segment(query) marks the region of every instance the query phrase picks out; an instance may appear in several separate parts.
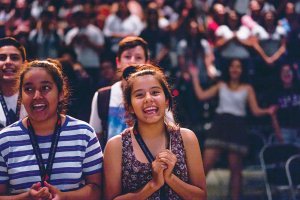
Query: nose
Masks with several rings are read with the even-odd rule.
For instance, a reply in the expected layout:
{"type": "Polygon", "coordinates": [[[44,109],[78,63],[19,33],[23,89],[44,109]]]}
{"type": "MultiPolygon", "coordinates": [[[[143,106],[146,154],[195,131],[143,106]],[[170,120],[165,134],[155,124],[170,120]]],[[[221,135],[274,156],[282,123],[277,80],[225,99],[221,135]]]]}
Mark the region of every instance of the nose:
{"type": "Polygon", "coordinates": [[[153,99],[150,93],[148,91],[145,96],[145,102],[148,102],[153,100],[153,99]]]}
{"type": "Polygon", "coordinates": [[[42,95],[40,91],[38,90],[36,90],[34,94],[33,99],[38,99],[42,97],[42,95]]]}
{"type": "Polygon", "coordinates": [[[131,56],[130,61],[131,64],[137,63],[136,62],[135,56],[131,56]]]}

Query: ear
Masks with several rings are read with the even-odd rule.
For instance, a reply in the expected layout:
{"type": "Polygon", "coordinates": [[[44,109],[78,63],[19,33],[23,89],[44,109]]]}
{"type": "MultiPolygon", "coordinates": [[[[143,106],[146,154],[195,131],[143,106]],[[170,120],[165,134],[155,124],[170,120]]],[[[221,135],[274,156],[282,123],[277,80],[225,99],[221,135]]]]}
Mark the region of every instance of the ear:
{"type": "Polygon", "coordinates": [[[169,100],[167,98],[165,103],[167,108],[169,108],[169,100]]]}
{"type": "Polygon", "coordinates": [[[118,69],[122,68],[120,66],[120,61],[118,57],[116,57],[116,64],[118,69]]]}
{"type": "Polygon", "coordinates": [[[130,106],[129,105],[128,110],[130,114],[134,114],[134,110],[132,106],[130,106]]]}
{"type": "Polygon", "coordinates": [[[63,92],[60,92],[59,97],[59,102],[63,101],[64,100],[64,96],[63,92]]]}

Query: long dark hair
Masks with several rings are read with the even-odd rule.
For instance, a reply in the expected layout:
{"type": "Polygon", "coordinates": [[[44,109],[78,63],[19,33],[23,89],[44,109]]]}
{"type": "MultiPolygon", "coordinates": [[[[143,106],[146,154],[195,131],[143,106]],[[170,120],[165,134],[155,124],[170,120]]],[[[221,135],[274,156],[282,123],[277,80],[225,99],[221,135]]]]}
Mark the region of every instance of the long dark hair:
{"type": "Polygon", "coordinates": [[[241,63],[241,68],[242,72],[239,80],[241,84],[242,83],[248,83],[247,70],[245,68],[244,63],[241,59],[235,58],[232,59],[227,62],[226,67],[223,74],[222,75],[222,80],[228,84],[230,80],[230,76],[229,69],[231,64],[235,61],[237,61],[241,63]]]}

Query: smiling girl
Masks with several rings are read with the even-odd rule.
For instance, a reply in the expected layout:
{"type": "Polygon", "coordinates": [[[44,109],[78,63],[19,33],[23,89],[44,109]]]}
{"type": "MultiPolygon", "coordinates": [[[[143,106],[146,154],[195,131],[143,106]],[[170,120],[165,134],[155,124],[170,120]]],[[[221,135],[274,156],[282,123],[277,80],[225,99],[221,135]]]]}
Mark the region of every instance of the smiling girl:
{"type": "Polygon", "coordinates": [[[198,141],[194,133],[190,130],[179,127],[167,121],[165,115],[165,109],[172,109],[172,98],[168,84],[163,73],[159,68],[149,64],[137,65],[135,72],[131,73],[123,90],[125,109],[130,117],[128,123],[134,125],[124,130],[121,134],[114,137],[108,141],[104,155],[105,199],[206,199],[206,187],[201,155],[198,141]]]}
{"type": "Polygon", "coordinates": [[[64,114],[64,107],[68,99],[69,94],[65,80],[62,74],[60,62],[52,60],[44,61],[33,61],[27,64],[21,72],[20,76],[19,89],[21,96],[21,100],[29,116],[4,129],[0,133],[1,142],[0,147],[0,191],[1,199],[69,199],[99,199],[100,195],[102,160],[102,151],[94,130],[86,123],[71,117],[64,114]]]}

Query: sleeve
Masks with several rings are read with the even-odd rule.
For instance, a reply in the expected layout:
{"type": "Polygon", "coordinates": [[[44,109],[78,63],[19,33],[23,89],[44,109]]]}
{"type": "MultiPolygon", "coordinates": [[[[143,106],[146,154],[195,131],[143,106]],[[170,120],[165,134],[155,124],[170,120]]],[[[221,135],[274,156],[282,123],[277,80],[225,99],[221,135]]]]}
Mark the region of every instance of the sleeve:
{"type": "Polygon", "coordinates": [[[102,171],[103,163],[103,155],[102,150],[100,144],[98,140],[95,131],[91,132],[88,130],[87,129],[89,136],[89,141],[88,141],[84,159],[83,162],[83,172],[85,176],[90,175],[101,172],[102,171]]]}
{"type": "Polygon", "coordinates": [[[92,98],[91,113],[89,123],[95,130],[96,133],[100,133],[102,130],[102,125],[101,120],[98,113],[98,92],[95,92],[93,99],[92,98]]]}

